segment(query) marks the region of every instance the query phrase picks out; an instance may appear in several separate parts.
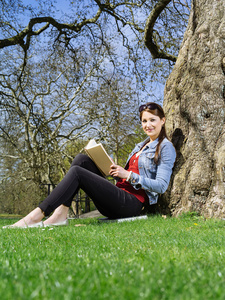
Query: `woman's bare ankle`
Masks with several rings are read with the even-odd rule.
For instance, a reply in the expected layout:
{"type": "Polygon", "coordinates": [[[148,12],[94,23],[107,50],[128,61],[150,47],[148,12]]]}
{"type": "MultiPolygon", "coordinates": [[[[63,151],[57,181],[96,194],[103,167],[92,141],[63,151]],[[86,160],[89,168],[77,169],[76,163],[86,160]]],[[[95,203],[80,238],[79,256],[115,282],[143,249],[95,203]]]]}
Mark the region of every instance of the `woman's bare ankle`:
{"type": "Polygon", "coordinates": [[[64,221],[67,219],[67,216],[69,209],[70,208],[63,205],[60,205],[48,219],[44,221],[44,224],[47,225],[56,223],[64,221]]]}
{"type": "Polygon", "coordinates": [[[31,225],[39,222],[43,219],[44,215],[43,211],[38,207],[37,207],[26,216],[17,222],[13,224],[13,226],[18,227],[22,227],[31,225]]]}

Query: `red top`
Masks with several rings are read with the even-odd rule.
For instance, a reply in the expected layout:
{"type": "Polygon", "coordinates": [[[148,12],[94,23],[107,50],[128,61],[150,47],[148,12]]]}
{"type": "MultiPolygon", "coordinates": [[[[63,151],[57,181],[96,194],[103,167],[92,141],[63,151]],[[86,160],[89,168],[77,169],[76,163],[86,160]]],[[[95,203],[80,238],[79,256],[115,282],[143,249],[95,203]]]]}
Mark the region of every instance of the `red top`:
{"type": "MultiPolygon", "coordinates": [[[[144,203],[148,198],[144,190],[142,189],[137,189],[139,190],[134,189],[132,185],[124,179],[120,178],[116,185],[116,186],[135,196],[140,202],[144,203]]],[[[138,163],[139,156],[137,157],[136,158],[136,154],[135,154],[130,158],[127,171],[131,171],[137,174],[139,174],[138,163]]]]}

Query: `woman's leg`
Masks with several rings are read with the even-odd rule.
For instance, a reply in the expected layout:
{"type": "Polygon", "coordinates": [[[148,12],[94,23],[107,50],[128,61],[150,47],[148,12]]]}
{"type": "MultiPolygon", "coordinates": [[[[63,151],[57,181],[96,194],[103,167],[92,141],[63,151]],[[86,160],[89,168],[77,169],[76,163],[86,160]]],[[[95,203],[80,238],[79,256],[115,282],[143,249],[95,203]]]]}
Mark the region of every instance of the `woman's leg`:
{"type": "MultiPolygon", "coordinates": [[[[100,171],[92,160],[86,155],[82,154],[78,154],[74,159],[72,163],[70,168],[71,168],[76,165],[77,166],[79,166],[85,169],[90,171],[91,172],[100,176],[103,177],[102,173],[100,171]]],[[[64,205],[70,207],[72,202],[73,198],[65,202],[64,201],[64,205]]]]}
{"type": "Polygon", "coordinates": [[[68,173],[73,173],[69,171],[76,165],[78,165],[89,170],[101,176],[103,176],[91,159],[87,155],[80,154],[76,156],[71,165],[71,167],[65,177],[47,198],[40,204],[38,208],[36,208],[32,211],[25,217],[14,224],[12,226],[21,227],[28,226],[41,221],[43,217],[49,215],[52,211],[56,209],[55,214],[48,222],[52,221],[52,223],[66,219],[67,213],[74,195],[77,191],[76,183],[73,187],[73,182],[70,181],[74,179],[68,173]],[[48,206],[48,211],[44,211],[46,206],[48,206]],[[51,202],[53,203],[51,208],[51,202]],[[50,205],[47,204],[50,203],[50,205]]]}
{"type": "MultiPolygon", "coordinates": [[[[118,217],[123,217],[137,215],[141,212],[143,205],[136,197],[120,189],[113,184],[106,180],[104,178],[99,170],[93,162],[87,155],[80,154],[76,156],[71,166],[80,166],[85,169],[90,171],[95,174],[101,176],[101,178],[94,176],[90,177],[85,174],[81,188],[87,193],[94,202],[96,206],[102,214],[108,216],[115,215],[114,210],[118,212],[116,207],[120,206],[120,212],[118,217]],[[107,198],[111,200],[106,202],[107,198]],[[87,182],[87,178],[89,179],[87,182]]],[[[70,208],[71,201],[67,204],[70,208]]]]}
{"type": "Polygon", "coordinates": [[[88,173],[86,176],[88,177],[94,174],[99,177],[106,181],[103,177],[101,173],[93,162],[88,156],[82,154],[78,154],[75,158],[71,165],[70,169],[63,179],[56,187],[52,192],[39,206],[46,216],[47,216],[58,207],[63,204],[65,206],[70,207],[73,199],[76,194],[80,188],[79,183],[79,175],[78,178],[74,172],[74,169],[79,166],[81,169],[85,169],[88,173]]]}
{"type": "Polygon", "coordinates": [[[37,207],[26,216],[17,222],[13,224],[13,226],[18,227],[26,227],[39,222],[43,219],[44,215],[43,211],[38,207],[37,207]]]}
{"type": "Polygon", "coordinates": [[[117,187],[113,184],[104,178],[86,169],[77,165],[73,165],[68,172],[61,183],[54,189],[50,196],[41,203],[39,207],[43,210],[46,215],[62,204],[68,203],[68,199],[72,199],[75,194],[80,188],[89,195],[100,212],[104,215],[111,218],[124,217],[134,216],[139,214],[143,206],[141,202],[134,196],[128,193],[117,187]]]}
{"type": "Polygon", "coordinates": [[[79,187],[88,194],[88,195],[93,201],[98,210],[104,215],[111,218],[128,217],[139,215],[142,209],[143,205],[136,197],[119,188],[107,180],[82,168],[78,166],[74,166],[74,172],[76,175],[79,182],[79,187]]]}
{"type": "Polygon", "coordinates": [[[39,206],[40,207],[36,209],[31,213],[25,217],[27,221],[27,217],[32,213],[32,220],[35,219],[38,221],[49,214],[61,205],[70,206],[72,200],[74,196],[81,187],[92,199],[99,210],[104,215],[112,218],[133,216],[139,214],[142,208],[142,203],[134,196],[120,189],[101,176],[100,172],[92,161],[87,156],[79,155],[74,161],[70,169],[64,178],[51,193],[39,206]],[[45,215],[40,216],[43,211],[45,215]]]}
{"type": "Polygon", "coordinates": [[[49,225],[59,223],[65,221],[67,218],[68,213],[69,209],[69,207],[62,204],[55,209],[53,214],[48,218],[44,221],[44,225],[49,225]]]}

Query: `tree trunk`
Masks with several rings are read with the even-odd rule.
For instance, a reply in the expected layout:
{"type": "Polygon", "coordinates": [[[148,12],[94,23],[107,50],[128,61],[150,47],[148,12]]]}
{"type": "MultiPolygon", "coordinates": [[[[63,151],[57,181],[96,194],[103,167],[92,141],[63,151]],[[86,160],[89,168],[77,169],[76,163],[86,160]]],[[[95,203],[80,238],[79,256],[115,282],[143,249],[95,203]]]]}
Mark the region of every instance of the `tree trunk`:
{"type": "Polygon", "coordinates": [[[167,193],[161,200],[161,205],[166,203],[171,213],[175,216],[187,211],[195,211],[207,217],[225,217],[225,127],[224,123],[225,117],[225,0],[193,0],[191,12],[188,25],[175,67],[167,81],[165,89],[164,107],[167,115],[167,130],[177,149],[177,159],[170,187],[167,193]]]}

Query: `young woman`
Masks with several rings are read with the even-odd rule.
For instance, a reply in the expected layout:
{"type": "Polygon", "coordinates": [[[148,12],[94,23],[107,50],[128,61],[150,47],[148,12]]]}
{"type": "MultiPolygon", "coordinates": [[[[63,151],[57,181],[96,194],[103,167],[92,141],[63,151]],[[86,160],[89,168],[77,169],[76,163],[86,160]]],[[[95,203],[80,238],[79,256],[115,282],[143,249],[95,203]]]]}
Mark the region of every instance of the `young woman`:
{"type": "Polygon", "coordinates": [[[175,150],[172,144],[167,138],[165,127],[165,115],[161,106],[152,102],[142,105],[139,109],[143,130],[147,134],[148,138],[136,146],[129,156],[125,168],[118,165],[112,164],[110,172],[111,176],[118,178],[116,186],[104,178],[94,163],[88,156],[81,154],[76,156],[68,172],[64,178],[44,201],[36,208],[21,220],[9,227],[35,227],[40,226],[63,225],[67,225],[67,214],[73,198],[80,188],[86,192],[93,201],[100,213],[110,218],[117,218],[130,217],[139,215],[146,200],[151,204],[155,204],[158,198],[158,194],[164,193],[168,187],[172,171],[176,156],[175,150]],[[54,210],[54,213],[42,223],[43,218],[50,215],[54,210]]]}

